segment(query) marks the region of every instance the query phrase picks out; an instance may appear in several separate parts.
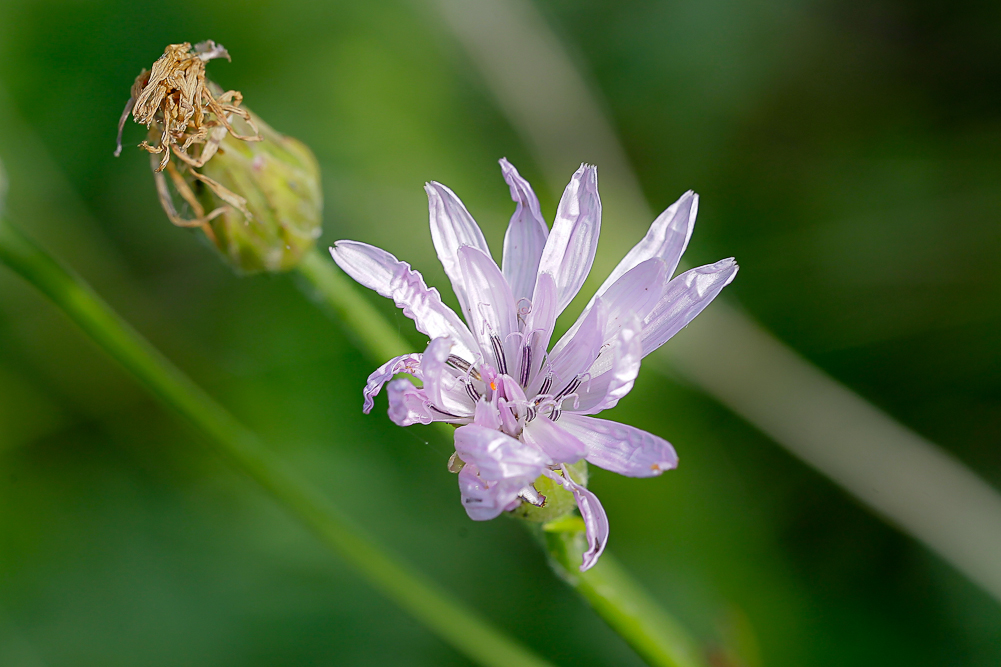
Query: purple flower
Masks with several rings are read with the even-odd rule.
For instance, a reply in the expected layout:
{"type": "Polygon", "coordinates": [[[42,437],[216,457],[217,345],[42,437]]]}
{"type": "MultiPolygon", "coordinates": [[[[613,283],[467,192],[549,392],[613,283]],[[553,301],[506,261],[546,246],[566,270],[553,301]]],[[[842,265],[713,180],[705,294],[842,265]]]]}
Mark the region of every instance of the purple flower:
{"type": "Polygon", "coordinates": [[[463,506],[473,520],[489,520],[526,502],[543,506],[545,499],[532,484],[543,474],[573,494],[586,526],[588,546],[580,570],[593,566],[608,538],[608,519],[596,496],[572,478],[567,466],[581,460],[630,477],[650,477],[677,466],[678,457],[669,442],[634,427],[590,416],[612,407],[631,390],[643,357],[659,347],[699,314],[736,275],[738,268],[732,258],[672,276],[693,232],[699,197],[690,190],[655,220],[646,235],[612,271],[571,329],[550,348],[556,318],[580,291],[593,263],[602,218],[595,166],[581,165],[561,198],[551,232],[543,219],[535,192],[506,159],[499,161],[516,207],[505,237],[502,267],[497,266],[475,221],[452,191],[437,182],[427,183],[432,239],[465,316],[465,324],[412,267],[379,248],[352,241],[338,241],[330,251],[337,264],[358,282],[391,299],[431,340],[423,354],[410,354],[390,360],[371,375],[364,390],[364,412],[369,413],[381,388],[388,382],[389,416],[399,426],[440,421],[458,425],[450,470],[457,471],[463,506]],[[423,382],[419,388],[408,379],[391,379],[403,372],[423,382]]]}

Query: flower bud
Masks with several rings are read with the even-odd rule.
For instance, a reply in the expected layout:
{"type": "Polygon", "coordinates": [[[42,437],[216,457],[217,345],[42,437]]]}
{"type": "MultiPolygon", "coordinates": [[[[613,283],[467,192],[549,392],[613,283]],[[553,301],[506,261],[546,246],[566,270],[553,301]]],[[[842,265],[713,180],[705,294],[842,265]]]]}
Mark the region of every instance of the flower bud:
{"type": "MultiPolygon", "coordinates": [[[[196,190],[205,210],[222,212],[210,221],[211,234],[209,238],[234,268],[240,273],[275,272],[293,269],[305,252],[311,249],[321,232],[322,196],[319,167],[311,151],[296,139],[280,134],[251,113],[252,118],[263,140],[259,142],[246,142],[227,135],[216,154],[201,170],[202,179],[189,184],[196,190]],[[210,179],[227,191],[242,197],[242,206],[229,204],[223,191],[206,183],[205,178],[210,179]]],[[[233,124],[239,128],[241,121],[235,118],[233,124]]]]}
{"type": "Polygon", "coordinates": [[[207,60],[230,56],[222,46],[210,41],[196,45],[193,52],[189,43],[168,46],[149,72],[144,69],[133,85],[131,97],[120,120],[117,156],[121,149],[121,131],[130,113],[136,122],[147,126],[150,135],[139,147],[149,152],[160,202],[170,221],[179,227],[198,227],[238,273],[275,272],[292,269],[320,235],[322,196],[318,164],[309,149],[299,141],[278,133],[243,106],[239,91],[224,91],[204,77],[207,60]],[[181,199],[183,214],[175,204],[175,198],[181,199]]]}

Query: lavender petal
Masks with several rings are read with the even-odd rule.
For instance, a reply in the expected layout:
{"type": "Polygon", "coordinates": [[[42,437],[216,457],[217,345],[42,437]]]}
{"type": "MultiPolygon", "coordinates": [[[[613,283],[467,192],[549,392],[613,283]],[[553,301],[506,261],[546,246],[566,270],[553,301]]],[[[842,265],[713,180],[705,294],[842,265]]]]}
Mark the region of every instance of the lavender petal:
{"type": "Polygon", "coordinates": [[[599,236],[601,220],[601,204],[597,189],[597,174],[595,166],[583,164],[577,171],[566,188],[558,207],[553,227],[546,243],[539,265],[539,272],[550,272],[556,280],[558,305],[557,312],[562,312],[579,291],[592,266],[599,236]]]}
{"type": "Polygon", "coordinates": [[[363,392],[364,401],[363,406],[363,413],[369,414],[374,406],[374,397],[379,394],[384,384],[392,379],[396,374],[405,373],[412,375],[420,379],[422,375],[421,366],[421,355],[416,353],[406,354],[389,360],[370,374],[363,392]]]}
{"type": "Polygon", "coordinates": [[[511,334],[519,332],[517,308],[509,287],[500,270],[491,257],[473,246],[464,246],[458,250],[459,269],[467,292],[468,299],[464,309],[466,319],[484,357],[494,359],[496,369],[503,374],[511,370],[507,361],[515,362],[518,341],[511,338],[511,334]]]}
{"type": "Polygon", "coordinates": [[[587,449],[585,458],[588,462],[610,471],[630,477],[650,477],[659,475],[666,470],[678,467],[678,457],[672,445],[665,440],[647,432],[621,423],[565,412],[559,422],[561,427],[582,441],[587,449]]]}
{"type": "Polygon", "coordinates": [[[503,512],[513,509],[520,503],[519,496],[524,487],[510,481],[486,481],[479,476],[476,464],[467,462],[458,475],[458,480],[462,504],[470,518],[477,521],[484,521],[493,519],[503,512]]]}
{"type": "Polygon", "coordinates": [[[474,423],[457,428],[454,439],[456,451],[462,460],[476,465],[481,478],[487,481],[514,480],[520,483],[519,489],[537,478],[548,463],[548,459],[542,451],[532,445],[527,444],[498,431],[474,423]]]}
{"type": "Polygon", "coordinates": [[[600,296],[623,275],[635,266],[648,259],[656,257],[664,261],[667,269],[667,277],[671,277],[676,269],[692,235],[697,215],[699,199],[698,195],[692,191],[688,191],[655,219],[643,240],[631,249],[606,279],[596,293],[600,296]]]}
{"type": "Polygon", "coordinates": [[[409,426],[417,423],[428,424],[435,420],[430,408],[430,401],[422,389],[416,387],[407,379],[401,378],[391,382],[387,388],[387,394],[389,401],[389,408],[388,413],[391,420],[399,426],[409,426]]]}
{"type": "Polygon", "coordinates": [[[549,368],[554,378],[553,390],[549,393],[554,394],[562,389],[578,375],[585,372],[594,362],[601,350],[604,339],[604,331],[607,319],[607,309],[602,299],[597,299],[577,330],[565,345],[559,350],[554,349],[549,358],[549,368]]]}
{"type": "Polygon", "coordinates": [[[643,319],[650,313],[660,300],[665,287],[667,275],[665,262],[657,257],[643,261],[622,275],[604,294],[594,296],[579,318],[554,346],[552,354],[557,354],[575,336],[578,329],[593,307],[596,299],[601,298],[607,306],[608,314],[602,338],[602,343],[608,343],[614,339],[623,322],[631,320],[634,316],[643,319]]]}
{"type": "Polygon", "coordinates": [[[343,240],[337,242],[330,250],[332,257],[341,269],[359,283],[394,301],[407,317],[414,320],[418,330],[432,338],[450,337],[455,344],[458,352],[472,359],[476,344],[469,330],[458,316],[443,302],[437,290],[427,286],[421,274],[386,251],[364,243],[343,240]]]}
{"type": "Polygon", "coordinates": [[[515,299],[524,299],[532,300],[539,264],[549,233],[548,228],[542,216],[538,199],[530,185],[504,157],[500,162],[504,178],[509,186],[512,200],[516,203],[516,209],[510,220],[504,241],[502,266],[504,275],[510,286],[515,299]]]}
{"type": "Polygon", "coordinates": [[[433,181],[425,185],[425,190],[428,196],[430,225],[432,238],[437,254],[459,300],[464,309],[467,303],[465,286],[461,275],[457,253],[462,246],[470,246],[480,250],[489,257],[490,252],[481,230],[458,197],[446,186],[433,181]]]}
{"type": "Polygon", "coordinates": [[[640,369],[642,357],[641,326],[639,319],[634,314],[619,329],[610,345],[604,349],[598,359],[589,370],[592,378],[581,385],[577,392],[578,398],[571,412],[594,414],[613,407],[626,395],[631,391],[640,369]]]}
{"type": "Polygon", "coordinates": [[[665,287],[660,300],[644,320],[642,336],[644,356],[657,349],[679,331],[690,323],[735,277],[738,267],[732,257],[712,264],[692,269],[672,279],[665,287]]]}
{"type": "Polygon", "coordinates": [[[526,442],[534,445],[545,453],[549,458],[552,464],[561,463],[575,463],[585,456],[586,446],[576,437],[546,417],[541,416],[525,425],[522,436],[526,442]]]}
{"type": "Polygon", "coordinates": [[[584,572],[594,566],[606,546],[609,534],[609,524],[607,515],[596,495],[585,487],[576,483],[571,477],[566,466],[560,466],[563,476],[551,471],[547,471],[547,476],[561,484],[564,488],[573,493],[579,510],[585,523],[585,534],[589,547],[583,555],[580,571],[584,572]]]}

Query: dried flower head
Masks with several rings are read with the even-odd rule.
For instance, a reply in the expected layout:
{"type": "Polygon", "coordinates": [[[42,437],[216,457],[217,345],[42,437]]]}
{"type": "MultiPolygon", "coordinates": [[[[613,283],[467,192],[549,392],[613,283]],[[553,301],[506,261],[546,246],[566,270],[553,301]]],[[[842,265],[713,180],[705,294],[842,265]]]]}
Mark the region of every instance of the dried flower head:
{"type": "Polygon", "coordinates": [[[192,54],[190,43],[168,45],[164,53],[153,65],[151,70],[143,70],[133,84],[131,96],[120,119],[116,156],[120,154],[122,130],[130,112],[137,123],[145,125],[150,130],[155,124],[161,131],[159,145],[152,146],[145,140],[139,146],[153,154],[162,154],[157,172],[167,167],[171,151],[180,159],[199,168],[213,156],[226,132],[243,141],[261,141],[248,111],[239,107],[243,100],[241,92],[230,90],[216,97],[211,89],[205,73],[205,62],[218,58],[232,59],[223,46],[209,40],[196,45],[192,54]],[[254,130],[253,135],[241,135],[234,130],[228,119],[230,115],[240,116],[249,123],[254,130]],[[190,156],[187,151],[194,145],[202,146],[197,157],[190,156]],[[226,131],[213,132],[218,127],[226,131]]]}
{"type": "Polygon", "coordinates": [[[231,59],[225,48],[210,40],[191,47],[190,43],[169,45],[150,70],[145,70],[137,77],[119,123],[116,156],[120,154],[122,132],[129,116],[149,129],[149,137],[138,145],[150,154],[159,200],[170,221],[177,226],[200,228],[238,272],[282,271],[294,266],[319,235],[322,202],[318,166],[308,147],[271,129],[244,106],[241,92],[222,89],[206,77],[206,62],[218,58],[231,59]],[[173,191],[191,211],[186,217],[175,204],[173,191]]]}

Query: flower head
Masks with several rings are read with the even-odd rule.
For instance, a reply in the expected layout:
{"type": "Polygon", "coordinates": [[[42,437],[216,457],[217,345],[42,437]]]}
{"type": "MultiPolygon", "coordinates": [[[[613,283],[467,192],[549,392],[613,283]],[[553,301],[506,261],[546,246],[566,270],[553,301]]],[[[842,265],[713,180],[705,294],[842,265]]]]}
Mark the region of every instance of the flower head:
{"type": "Polygon", "coordinates": [[[275,131],[245,107],[240,91],[224,91],[205,76],[206,61],[230,56],[223,46],[207,40],[192,47],[190,43],[169,45],[150,70],[143,70],[133,84],[131,94],[119,122],[118,146],[115,155],[120,154],[122,132],[130,113],[136,122],[146,126],[150,136],[138,146],[149,153],[160,203],[169,219],[177,226],[199,228],[237,272],[284,271],[294,267],[320,234],[322,200],[318,164],[309,149],[299,141],[275,131]],[[188,218],[175,205],[175,192],[187,208],[188,218]]]}
{"type": "Polygon", "coordinates": [[[432,339],[424,352],[392,359],[371,374],[363,393],[366,414],[386,382],[391,420],[402,426],[440,421],[458,425],[450,470],[457,472],[463,507],[473,520],[487,520],[526,504],[544,507],[548,503],[535,482],[546,479],[572,493],[586,525],[587,547],[580,570],[593,566],[608,540],[608,521],[602,506],[575,464],[584,461],[627,476],[650,477],[676,467],[678,459],[673,447],[664,439],[627,425],[590,416],[616,405],[632,388],[643,358],[681,330],[733,280],[738,268],[732,257],[672,277],[691,236],[699,198],[690,190],[655,220],[644,239],[627,254],[592,298],[574,325],[550,347],[556,319],[579,291],[592,266],[600,229],[601,211],[595,166],[583,165],[574,174],[559,203],[551,232],[547,226],[532,188],[505,158],[500,163],[516,207],[505,237],[502,267],[496,265],[479,228],[455,193],[440,183],[427,183],[432,239],[462,308],[464,323],[424,281],[420,274],[382,249],[354,241],[338,241],[330,251],[338,265],[358,282],[391,299],[432,339]],[[420,388],[409,379],[392,377],[403,372],[421,381],[420,388]]]}

